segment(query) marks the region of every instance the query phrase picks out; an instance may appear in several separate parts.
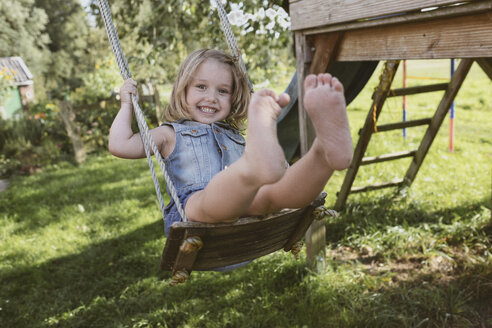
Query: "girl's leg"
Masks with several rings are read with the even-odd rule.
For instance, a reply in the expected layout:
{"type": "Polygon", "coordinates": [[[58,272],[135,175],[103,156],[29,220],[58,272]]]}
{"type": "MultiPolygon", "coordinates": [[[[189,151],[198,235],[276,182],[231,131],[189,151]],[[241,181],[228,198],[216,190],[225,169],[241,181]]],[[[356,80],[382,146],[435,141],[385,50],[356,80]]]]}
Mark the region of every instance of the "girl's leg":
{"type": "Polygon", "coordinates": [[[286,168],[283,151],[278,142],[276,128],[276,120],[282,107],[288,103],[288,98],[284,94],[279,97],[269,90],[263,90],[254,94],[249,107],[248,118],[248,137],[244,154],[234,163],[226,169],[217,174],[209,183],[205,189],[192,195],[186,204],[185,211],[188,218],[193,221],[210,222],[231,221],[244,214],[250,206],[258,191],[263,185],[277,182],[284,175],[286,168]]]}
{"type": "Polygon", "coordinates": [[[282,178],[276,183],[263,186],[258,192],[254,200],[251,204],[246,213],[249,215],[259,215],[268,213],[272,213],[284,208],[301,208],[311,203],[323,190],[334,170],[327,163],[324,152],[317,138],[313,144],[308,152],[288,169],[282,178]]]}
{"type": "Polygon", "coordinates": [[[343,170],[349,166],[352,158],[352,142],[348,122],[342,84],[335,78],[328,74],[321,74],[317,76],[309,75],[305,81],[305,95],[304,102],[305,108],[313,123],[317,136],[310,150],[303,157],[287,170],[284,176],[276,183],[262,187],[248,210],[248,214],[262,214],[276,211],[283,208],[298,208],[306,206],[315,199],[324,188],[334,170],[343,170]]]}

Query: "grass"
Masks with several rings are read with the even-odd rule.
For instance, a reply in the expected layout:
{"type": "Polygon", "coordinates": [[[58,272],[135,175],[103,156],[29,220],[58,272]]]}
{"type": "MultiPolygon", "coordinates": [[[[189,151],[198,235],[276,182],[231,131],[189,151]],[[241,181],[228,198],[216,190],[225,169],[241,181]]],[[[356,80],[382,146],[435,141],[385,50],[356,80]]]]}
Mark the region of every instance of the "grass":
{"type": "MultiPolygon", "coordinates": [[[[454,153],[447,152],[447,120],[438,135],[413,185],[398,195],[391,189],[350,196],[340,218],[327,220],[327,265],[319,274],[306,269],[304,260],[296,261],[289,255],[278,252],[254,261],[249,265],[229,273],[194,272],[189,283],[175,287],[168,286],[169,273],[158,271],[159,258],[165,241],[160,214],[146,162],[121,160],[105,155],[92,157],[80,168],[64,162],[29,177],[15,177],[7,191],[0,194],[0,327],[492,327],[491,185],[492,127],[491,83],[475,64],[457,99],[456,148],[454,153]]],[[[375,135],[369,151],[371,155],[414,148],[423,132],[412,127],[405,142],[400,133],[375,135]]],[[[408,164],[403,160],[392,163],[365,167],[357,178],[356,185],[389,180],[403,175],[408,164]]],[[[349,109],[354,138],[366,115],[371,92],[377,80],[376,75],[349,109]]],[[[412,118],[430,116],[443,93],[409,97],[409,113],[412,118]]],[[[446,76],[448,62],[409,62],[409,75],[446,76]]],[[[381,116],[381,122],[399,121],[400,105],[397,100],[389,100],[381,116]]],[[[326,188],[328,195],[327,205],[332,205],[344,176],[336,173],[326,188]]]]}

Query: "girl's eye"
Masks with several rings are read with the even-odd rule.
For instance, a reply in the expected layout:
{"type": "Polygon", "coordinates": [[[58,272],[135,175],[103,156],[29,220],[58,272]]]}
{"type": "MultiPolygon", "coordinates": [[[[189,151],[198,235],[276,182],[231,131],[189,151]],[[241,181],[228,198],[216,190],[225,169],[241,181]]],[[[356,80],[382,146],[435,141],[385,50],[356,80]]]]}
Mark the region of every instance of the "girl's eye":
{"type": "Polygon", "coordinates": [[[204,90],[206,88],[205,85],[201,84],[196,86],[198,87],[196,88],[202,89],[200,90],[204,90]]]}
{"type": "Polygon", "coordinates": [[[227,89],[221,89],[220,88],[219,93],[224,94],[228,94],[229,93],[227,89]]]}

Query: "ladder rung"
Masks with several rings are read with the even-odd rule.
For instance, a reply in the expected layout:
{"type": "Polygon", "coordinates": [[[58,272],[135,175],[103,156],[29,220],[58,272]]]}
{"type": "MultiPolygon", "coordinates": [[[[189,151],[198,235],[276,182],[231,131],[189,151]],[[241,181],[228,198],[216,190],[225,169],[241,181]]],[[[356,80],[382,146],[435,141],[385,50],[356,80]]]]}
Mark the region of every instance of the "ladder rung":
{"type": "MultiPolygon", "coordinates": [[[[431,122],[431,118],[423,118],[425,119],[412,120],[394,123],[392,123],[381,125],[376,126],[377,132],[383,132],[400,129],[411,127],[426,125],[429,125],[431,122]]],[[[360,129],[358,132],[359,135],[361,135],[363,129],[360,129]]]]}
{"type": "Polygon", "coordinates": [[[449,87],[448,86],[449,83],[438,83],[440,84],[435,84],[420,86],[411,87],[394,89],[395,90],[390,90],[387,97],[393,97],[407,95],[411,95],[429,92],[440,91],[445,90],[449,87]]]}
{"type": "Polygon", "coordinates": [[[427,125],[431,124],[431,118],[426,118],[424,119],[412,120],[400,122],[381,125],[380,125],[376,127],[378,132],[382,132],[399,129],[418,126],[427,125]]]}
{"type": "Polygon", "coordinates": [[[403,184],[404,180],[402,179],[395,179],[395,180],[383,183],[360,187],[355,187],[350,190],[350,193],[356,193],[385,188],[395,186],[399,186],[403,184]]]}
{"type": "Polygon", "coordinates": [[[381,162],[399,159],[413,156],[416,154],[417,150],[413,150],[411,151],[405,151],[389,154],[384,154],[379,156],[371,157],[364,157],[361,162],[360,165],[366,165],[381,162]]]}

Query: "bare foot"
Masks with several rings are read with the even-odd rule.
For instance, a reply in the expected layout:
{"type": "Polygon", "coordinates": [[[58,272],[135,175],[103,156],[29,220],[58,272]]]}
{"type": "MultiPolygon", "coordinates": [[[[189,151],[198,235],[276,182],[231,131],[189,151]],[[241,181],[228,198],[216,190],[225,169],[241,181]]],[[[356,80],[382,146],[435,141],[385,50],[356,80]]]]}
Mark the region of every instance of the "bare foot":
{"type": "Polygon", "coordinates": [[[261,185],[273,183],[279,180],[285,172],[286,168],[285,156],[277,138],[277,124],[276,120],[283,106],[287,105],[290,97],[286,94],[282,94],[278,96],[271,90],[262,90],[257,92],[253,95],[249,106],[248,113],[247,140],[244,154],[249,167],[254,171],[254,179],[261,185]]]}
{"type": "Polygon", "coordinates": [[[335,170],[342,170],[348,167],[351,163],[353,152],[351,135],[347,117],[343,86],[337,78],[333,77],[329,74],[319,74],[318,76],[312,75],[307,76],[304,82],[305,91],[304,100],[304,105],[307,112],[313,123],[316,132],[316,136],[324,151],[329,166],[335,170]]]}

